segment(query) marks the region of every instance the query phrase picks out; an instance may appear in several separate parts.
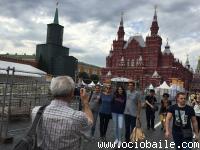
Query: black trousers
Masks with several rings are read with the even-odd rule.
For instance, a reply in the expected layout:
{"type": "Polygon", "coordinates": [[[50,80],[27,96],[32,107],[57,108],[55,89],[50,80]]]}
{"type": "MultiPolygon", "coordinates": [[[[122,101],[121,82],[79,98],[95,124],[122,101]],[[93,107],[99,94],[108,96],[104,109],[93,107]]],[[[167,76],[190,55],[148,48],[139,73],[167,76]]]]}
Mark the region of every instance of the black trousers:
{"type": "Polygon", "coordinates": [[[130,142],[130,134],[131,134],[133,129],[135,128],[136,124],[136,117],[130,115],[126,115],[125,113],[125,138],[126,142],[130,142]]]}
{"type": "Polygon", "coordinates": [[[156,112],[150,109],[146,109],[146,116],[147,124],[147,128],[152,128],[153,130],[154,126],[155,114],[155,113],[156,112]]]}
{"type": "Polygon", "coordinates": [[[111,118],[111,114],[109,114],[99,113],[100,121],[100,137],[105,137],[106,135],[107,130],[109,121],[111,118]]]}
{"type": "Polygon", "coordinates": [[[177,150],[191,150],[191,148],[186,147],[192,144],[186,145],[190,142],[191,143],[193,139],[192,138],[192,137],[187,139],[183,139],[182,134],[178,132],[173,132],[172,130],[172,134],[176,149],[177,150]]]}
{"type": "Polygon", "coordinates": [[[196,117],[198,124],[198,131],[200,131],[200,116],[196,116],[196,117]]]}

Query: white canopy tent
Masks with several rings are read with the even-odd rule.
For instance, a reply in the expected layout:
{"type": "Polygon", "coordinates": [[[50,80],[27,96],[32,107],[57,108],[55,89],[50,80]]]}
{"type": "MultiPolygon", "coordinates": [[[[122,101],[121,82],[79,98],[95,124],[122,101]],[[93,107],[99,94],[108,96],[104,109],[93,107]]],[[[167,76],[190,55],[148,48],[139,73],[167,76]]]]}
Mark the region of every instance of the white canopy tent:
{"type": "Polygon", "coordinates": [[[160,97],[165,93],[170,93],[170,88],[167,84],[165,80],[160,86],[156,88],[156,92],[160,97]]]}
{"type": "Polygon", "coordinates": [[[87,85],[82,79],[81,85],[85,85],[83,86],[87,85]]]}
{"type": "Polygon", "coordinates": [[[95,85],[93,81],[87,86],[92,87],[96,86],[95,85]]]}
{"type": "Polygon", "coordinates": [[[97,86],[98,85],[103,86],[98,80],[97,86]]]}
{"type": "Polygon", "coordinates": [[[130,79],[122,77],[115,77],[117,78],[112,78],[111,81],[114,82],[127,82],[132,81],[130,79]]]}
{"type": "Polygon", "coordinates": [[[151,83],[147,89],[148,89],[151,90],[149,89],[154,89],[153,85],[151,83]]]}
{"type": "MultiPolygon", "coordinates": [[[[13,69],[14,67],[14,75],[22,76],[37,77],[42,77],[46,75],[47,73],[41,70],[30,65],[17,63],[5,61],[1,61],[0,59],[0,74],[7,74],[7,71],[5,71],[9,68],[8,67],[11,69],[13,69]]],[[[13,71],[10,70],[9,74],[11,75],[13,72],[13,71]]]]}
{"type": "Polygon", "coordinates": [[[165,80],[159,87],[156,88],[161,89],[169,90],[170,88],[167,84],[165,80]]]}

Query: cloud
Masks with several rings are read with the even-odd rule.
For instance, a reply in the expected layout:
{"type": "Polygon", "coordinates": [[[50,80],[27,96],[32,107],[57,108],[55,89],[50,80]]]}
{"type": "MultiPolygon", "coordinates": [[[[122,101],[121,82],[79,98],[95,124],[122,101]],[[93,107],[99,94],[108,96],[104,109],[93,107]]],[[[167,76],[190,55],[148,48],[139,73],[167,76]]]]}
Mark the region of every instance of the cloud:
{"type": "MultiPolygon", "coordinates": [[[[116,37],[117,32],[120,19],[120,15],[123,10],[124,14],[124,23],[126,35],[125,38],[127,39],[132,35],[139,33],[143,35],[144,39],[149,32],[154,12],[154,5],[157,4],[158,8],[157,10],[159,26],[160,28],[159,33],[163,39],[163,50],[166,43],[166,39],[169,38],[171,49],[176,57],[185,62],[188,53],[192,67],[196,67],[197,62],[197,58],[193,59],[196,56],[200,55],[199,51],[200,47],[199,41],[200,37],[199,23],[200,17],[200,2],[197,0],[190,1],[186,0],[170,0],[166,1],[154,0],[89,0],[85,1],[79,0],[59,0],[59,23],[65,27],[64,34],[63,45],[70,48],[70,54],[86,62],[102,66],[105,66],[105,59],[109,52],[112,42],[116,37]]],[[[30,54],[35,53],[35,44],[45,43],[46,39],[46,34],[47,24],[53,21],[56,0],[22,0],[13,2],[13,0],[0,0],[0,25],[0,49],[1,53],[5,52],[14,53],[25,53],[30,54]]]]}

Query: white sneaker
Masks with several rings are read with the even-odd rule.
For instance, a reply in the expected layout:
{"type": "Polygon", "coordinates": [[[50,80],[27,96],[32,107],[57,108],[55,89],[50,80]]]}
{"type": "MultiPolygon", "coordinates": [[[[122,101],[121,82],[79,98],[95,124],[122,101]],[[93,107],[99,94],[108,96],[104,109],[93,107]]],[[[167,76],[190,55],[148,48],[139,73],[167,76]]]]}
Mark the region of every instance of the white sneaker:
{"type": "Polygon", "coordinates": [[[195,139],[195,134],[193,134],[193,139],[195,139]]]}
{"type": "Polygon", "coordinates": [[[118,140],[117,138],[114,142],[115,145],[118,144],[118,140]]]}
{"type": "Polygon", "coordinates": [[[118,141],[118,148],[120,148],[122,143],[121,141],[118,141]]]}

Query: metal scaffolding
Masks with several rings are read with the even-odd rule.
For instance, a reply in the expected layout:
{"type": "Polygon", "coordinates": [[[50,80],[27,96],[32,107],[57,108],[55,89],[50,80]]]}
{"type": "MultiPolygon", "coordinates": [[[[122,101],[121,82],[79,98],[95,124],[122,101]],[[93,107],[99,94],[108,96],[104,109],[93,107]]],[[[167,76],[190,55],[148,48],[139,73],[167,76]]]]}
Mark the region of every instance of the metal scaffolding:
{"type": "Polygon", "coordinates": [[[46,81],[44,77],[36,77],[35,75],[39,75],[38,73],[22,71],[16,71],[22,73],[30,74],[30,76],[23,76],[15,75],[16,70],[13,68],[7,67],[9,68],[5,69],[0,68],[1,73],[3,71],[7,73],[1,74],[0,75],[0,141],[4,143],[5,143],[7,139],[8,141],[12,139],[13,138],[8,135],[9,131],[9,122],[14,119],[26,118],[30,118],[32,109],[33,107],[46,104],[50,102],[51,98],[51,96],[49,90],[49,85],[50,83],[46,81]]]}

